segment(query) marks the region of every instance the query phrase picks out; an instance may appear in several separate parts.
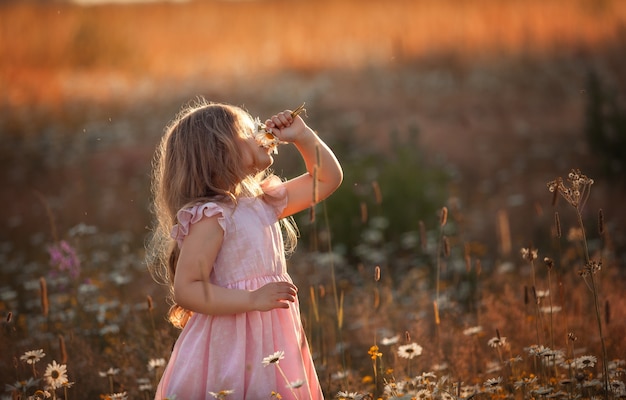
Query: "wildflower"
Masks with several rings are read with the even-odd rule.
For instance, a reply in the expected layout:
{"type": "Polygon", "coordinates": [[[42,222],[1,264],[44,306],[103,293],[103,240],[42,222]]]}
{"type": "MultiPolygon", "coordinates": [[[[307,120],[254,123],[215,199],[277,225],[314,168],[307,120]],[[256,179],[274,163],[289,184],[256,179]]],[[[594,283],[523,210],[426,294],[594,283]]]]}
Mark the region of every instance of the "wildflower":
{"type": "Polygon", "coordinates": [[[506,343],[506,337],[492,337],[488,342],[488,346],[495,348],[504,346],[506,343]]]}
{"type": "Polygon", "coordinates": [[[588,262],[587,262],[585,266],[582,270],[579,271],[579,275],[583,277],[589,276],[590,274],[594,274],[602,269],[602,261],[598,261],[592,260],[588,262]]]}
{"type": "Polygon", "coordinates": [[[44,374],[44,377],[49,386],[55,389],[60,387],[64,384],[68,382],[67,371],[66,365],[62,364],[58,364],[53,360],[52,364],[48,364],[48,365],[44,374]]]}
{"type": "Polygon", "coordinates": [[[347,378],[349,375],[349,371],[339,371],[332,374],[331,377],[332,380],[339,380],[347,378]]]}
{"type": "Polygon", "coordinates": [[[435,374],[432,372],[424,372],[418,377],[420,381],[428,383],[430,380],[435,381],[437,378],[436,374],[435,374]]]}
{"type": "Polygon", "coordinates": [[[387,346],[395,344],[399,342],[400,336],[401,335],[394,335],[396,336],[383,338],[381,341],[381,344],[387,346]]]}
{"type": "Polygon", "coordinates": [[[121,393],[116,393],[110,394],[105,397],[106,400],[126,400],[128,399],[127,392],[119,392],[121,393]]]}
{"type": "Polygon", "coordinates": [[[626,394],[626,386],[624,382],[617,380],[611,380],[610,384],[609,385],[610,390],[617,396],[622,396],[626,394]]]}
{"type": "Polygon", "coordinates": [[[432,399],[432,393],[430,390],[426,389],[421,389],[416,393],[414,397],[417,399],[432,399]]]}
{"type": "Polygon", "coordinates": [[[543,306],[545,307],[541,307],[540,310],[543,313],[548,314],[552,313],[552,314],[560,312],[562,309],[562,307],[558,306],[543,306]]]}
{"type": "Polygon", "coordinates": [[[76,279],[80,274],[80,261],[75,250],[71,246],[67,241],[62,240],[58,244],[54,244],[48,247],[48,253],[50,257],[50,265],[58,269],[59,272],[67,271],[72,279],[76,279]]]}
{"type": "Polygon", "coordinates": [[[486,391],[490,392],[494,392],[499,388],[502,381],[502,377],[497,377],[499,378],[491,378],[484,382],[484,386],[486,391]]]}
{"type": "Polygon", "coordinates": [[[541,356],[548,352],[552,351],[548,348],[542,345],[532,345],[523,349],[530,355],[535,356],[541,356]]]}
{"type": "Polygon", "coordinates": [[[443,363],[433,365],[432,368],[433,371],[438,371],[438,372],[446,370],[450,367],[449,366],[447,363],[443,362],[443,363]]]}
{"type": "Polygon", "coordinates": [[[276,352],[264,358],[263,358],[262,362],[264,366],[267,366],[271,364],[278,364],[280,359],[284,359],[284,351],[276,351],[276,352]]]}
{"type": "Polygon", "coordinates": [[[417,343],[414,342],[409,344],[400,346],[399,345],[398,352],[397,352],[399,356],[408,359],[413,359],[413,358],[422,354],[422,347],[417,344],[417,343]]]}
{"type": "Polygon", "coordinates": [[[165,359],[161,358],[157,358],[159,359],[151,359],[149,360],[147,368],[148,368],[148,371],[152,371],[157,368],[164,367],[165,365],[165,359]]]}
{"type": "Polygon", "coordinates": [[[25,381],[18,381],[13,384],[14,385],[7,384],[5,385],[7,391],[9,391],[26,392],[29,388],[37,386],[39,379],[34,379],[32,377],[25,381]]]}
{"type": "Polygon", "coordinates": [[[218,392],[216,392],[218,393],[209,391],[208,393],[215,398],[219,400],[221,400],[227,398],[225,397],[234,393],[234,390],[222,390],[218,392]]]}
{"type": "Polygon", "coordinates": [[[466,328],[463,332],[464,335],[467,336],[471,336],[476,335],[481,332],[482,332],[482,327],[480,326],[473,326],[475,327],[466,328]]]}
{"type": "Polygon", "coordinates": [[[519,380],[514,383],[514,388],[517,390],[528,387],[532,385],[537,381],[537,377],[533,376],[534,377],[527,378],[525,377],[519,380]]]}
{"type": "Polygon", "coordinates": [[[45,354],[42,349],[37,350],[27,351],[20,357],[20,359],[28,364],[34,364],[40,361],[45,355],[45,354]]]}
{"type": "Polygon", "coordinates": [[[552,392],[552,388],[550,387],[545,386],[541,386],[532,391],[534,392],[533,393],[539,396],[544,396],[552,392]]]}
{"type": "Polygon", "coordinates": [[[464,399],[468,399],[476,394],[479,390],[476,386],[469,386],[465,385],[460,388],[460,397],[464,399]]]}
{"type": "Polygon", "coordinates": [[[344,391],[340,391],[336,394],[336,398],[340,400],[350,400],[357,399],[358,393],[359,392],[350,392],[344,391]]]}
{"type": "Polygon", "coordinates": [[[258,117],[253,121],[254,125],[254,133],[253,131],[254,138],[260,146],[272,150],[272,153],[277,154],[278,152],[277,147],[281,142],[265,124],[261,122],[258,117]]]}
{"type": "Polygon", "coordinates": [[[372,360],[376,360],[377,358],[382,357],[382,353],[379,352],[379,350],[378,346],[374,345],[373,346],[372,345],[368,351],[368,355],[369,354],[372,360]]]}
{"type": "Polygon", "coordinates": [[[573,169],[569,174],[567,180],[570,184],[566,185],[561,177],[559,177],[547,184],[548,188],[551,193],[558,193],[571,205],[579,210],[583,208],[589,195],[591,186],[595,182],[583,174],[577,169],[573,169]]]}
{"type": "Polygon", "coordinates": [[[521,251],[522,258],[528,261],[532,261],[538,258],[538,251],[537,249],[527,248],[522,248],[521,251]]]}
{"type": "Polygon", "coordinates": [[[38,390],[33,394],[34,395],[28,398],[31,399],[36,400],[41,399],[46,399],[52,397],[51,393],[49,391],[45,390],[38,390]]]}
{"type": "Polygon", "coordinates": [[[588,367],[594,367],[597,361],[597,357],[590,355],[586,355],[577,358],[574,360],[576,368],[582,369],[588,367]]]}
{"type": "Polygon", "coordinates": [[[121,371],[117,368],[112,368],[112,367],[107,370],[108,371],[100,372],[99,371],[99,376],[102,377],[108,377],[116,375],[121,371]]]}
{"type": "Polygon", "coordinates": [[[500,371],[502,368],[501,364],[498,362],[493,361],[489,361],[487,362],[486,371],[484,371],[488,374],[494,373],[500,371]]]}
{"type": "Polygon", "coordinates": [[[521,356],[517,355],[517,356],[509,358],[509,359],[505,361],[505,364],[510,365],[523,361],[523,359],[521,356]]]}
{"type": "Polygon", "coordinates": [[[441,400],[455,400],[455,397],[451,394],[445,391],[439,391],[439,394],[438,399],[441,400]]]}
{"type": "Polygon", "coordinates": [[[149,379],[145,378],[139,378],[141,379],[137,379],[138,387],[139,391],[143,392],[146,391],[152,391],[153,387],[149,379]]]}
{"type": "Polygon", "coordinates": [[[299,388],[303,386],[304,385],[304,381],[300,379],[298,379],[287,384],[286,387],[289,388],[299,388]]]}

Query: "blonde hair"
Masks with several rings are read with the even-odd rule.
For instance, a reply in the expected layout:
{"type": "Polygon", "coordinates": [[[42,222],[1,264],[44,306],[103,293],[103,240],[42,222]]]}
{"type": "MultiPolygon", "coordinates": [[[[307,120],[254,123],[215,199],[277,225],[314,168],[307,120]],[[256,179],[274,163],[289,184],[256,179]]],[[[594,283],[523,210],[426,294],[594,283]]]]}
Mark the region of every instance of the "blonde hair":
{"type": "MultiPolygon", "coordinates": [[[[238,197],[258,196],[262,194],[260,183],[272,175],[268,170],[252,175],[246,169],[237,139],[248,135],[250,115],[239,107],[223,104],[211,103],[201,98],[184,107],[166,128],[154,155],[152,179],[153,211],[156,220],[148,250],[148,267],[154,279],[170,286],[169,300],[172,305],[168,317],[175,326],[183,328],[192,313],[177,305],[173,299],[173,284],[179,250],[175,240],[170,237],[171,230],[177,222],[176,215],[179,210],[192,205],[212,201],[231,202],[236,206],[238,197]]],[[[285,247],[289,253],[294,250],[297,239],[297,228],[292,218],[280,220],[285,232],[285,247]]]]}

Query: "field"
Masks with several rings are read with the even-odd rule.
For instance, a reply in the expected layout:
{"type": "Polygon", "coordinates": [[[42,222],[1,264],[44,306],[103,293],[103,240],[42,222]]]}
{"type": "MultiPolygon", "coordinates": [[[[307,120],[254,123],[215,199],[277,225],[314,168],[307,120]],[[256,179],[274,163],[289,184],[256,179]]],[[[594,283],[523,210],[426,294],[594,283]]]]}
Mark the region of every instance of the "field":
{"type": "MultiPolygon", "coordinates": [[[[56,398],[153,398],[155,385],[179,331],[165,322],[167,288],[152,281],[145,266],[145,244],[151,228],[149,175],[153,151],[165,125],[184,103],[198,96],[239,105],[261,117],[306,103],[308,121],[336,152],[345,170],[345,183],[330,199],[296,218],[302,234],[297,251],[288,261],[291,275],[298,286],[303,320],[326,398],[618,399],[626,397],[626,225],[626,3],[616,0],[497,1],[322,0],[206,1],[88,6],[60,2],[0,1],[0,217],[5,228],[0,234],[0,381],[3,399],[43,398],[43,389],[56,398]],[[74,383],[46,389],[45,370],[50,368],[74,383]],[[564,186],[548,188],[559,176],[564,186]]],[[[288,177],[301,173],[302,166],[293,148],[283,148],[274,171],[288,177]]],[[[275,390],[287,399],[291,392],[283,387],[275,390]]]]}

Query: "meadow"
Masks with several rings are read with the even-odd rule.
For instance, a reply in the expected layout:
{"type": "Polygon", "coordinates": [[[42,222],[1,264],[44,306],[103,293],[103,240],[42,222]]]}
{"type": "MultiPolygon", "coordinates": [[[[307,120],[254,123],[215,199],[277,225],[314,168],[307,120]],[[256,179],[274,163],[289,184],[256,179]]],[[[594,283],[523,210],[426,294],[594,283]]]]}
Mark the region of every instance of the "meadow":
{"type": "MultiPolygon", "coordinates": [[[[345,183],[332,197],[296,218],[302,234],[297,251],[289,260],[290,273],[298,286],[302,317],[326,399],[456,399],[625,398],[626,340],[626,228],[626,180],[626,7],[621,1],[475,1],[341,0],[299,1],[268,0],[262,1],[201,1],[80,7],[66,2],[0,2],[0,202],[4,229],[0,234],[0,398],[150,399],[178,332],[165,321],[167,288],[153,281],[146,270],[145,244],[151,228],[149,175],[152,154],[164,127],[183,103],[197,96],[240,105],[259,117],[306,102],[307,121],[335,150],[345,169],[345,183]]],[[[275,172],[287,176],[298,174],[302,167],[292,148],[284,147],[277,158],[275,172]]],[[[225,388],[215,398],[237,398],[237,388],[225,388]]],[[[288,395],[288,388],[280,387],[268,399],[288,395]]]]}

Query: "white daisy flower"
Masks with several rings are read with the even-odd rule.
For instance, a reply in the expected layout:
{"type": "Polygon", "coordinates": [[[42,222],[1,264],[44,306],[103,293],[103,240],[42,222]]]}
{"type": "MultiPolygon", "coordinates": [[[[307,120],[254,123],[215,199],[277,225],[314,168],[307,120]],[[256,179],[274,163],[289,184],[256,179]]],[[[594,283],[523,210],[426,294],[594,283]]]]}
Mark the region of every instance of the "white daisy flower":
{"type": "Polygon", "coordinates": [[[412,359],[417,356],[421,355],[423,350],[421,346],[414,342],[406,345],[399,346],[397,354],[401,357],[408,359],[412,359]]]}
{"type": "Polygon", "coordinates": [[[52,364],[48,364],[48,365],[44,374],[44,377],[48,385],[54,389],[61,387],[64,384],[68,383],[67,370],[66,365],[62,364],[58,364],[53,360],[52,364]]]}
{"type": "Polygon", "coordinates": [[[263,358],[262,362],[264,366],[267,366],[271,364],[278,364],[280,359],[284,359],[284,351],[276,351],[276,352],[268,356],[263,358]]]}

